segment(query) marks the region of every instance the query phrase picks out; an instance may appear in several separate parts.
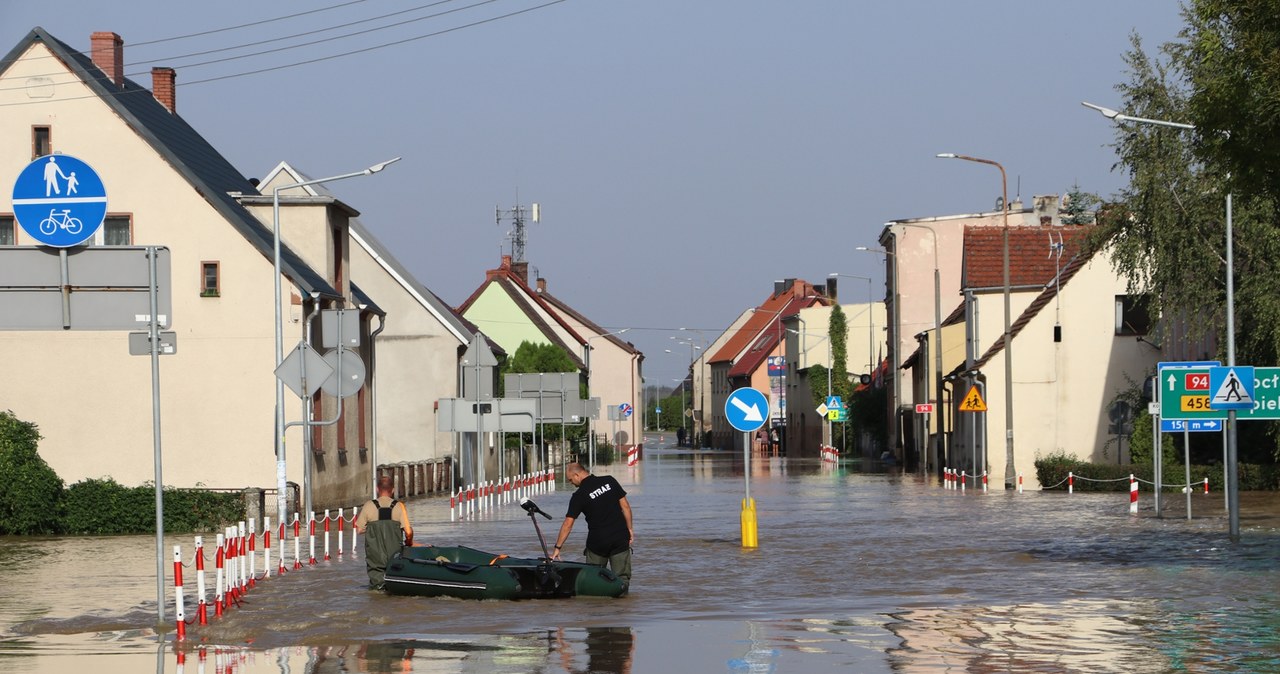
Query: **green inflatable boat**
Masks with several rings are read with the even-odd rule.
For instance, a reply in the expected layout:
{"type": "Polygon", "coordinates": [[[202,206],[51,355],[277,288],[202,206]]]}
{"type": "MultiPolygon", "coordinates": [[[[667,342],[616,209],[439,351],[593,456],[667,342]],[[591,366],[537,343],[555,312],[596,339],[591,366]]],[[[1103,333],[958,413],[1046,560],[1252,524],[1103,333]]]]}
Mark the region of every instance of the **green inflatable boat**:
{"type": "Polygon", "coordinates": [[[515,558],[504,555],[496,555],[464,546],[452,547],[423,546],[403,548],[389,560],[385,571],[384,588],[391,595],[448,596],[467,599],[510,599],[561,598],[579,596],[619,597],[628,591],[628,583],[606,568],[579,562],[551,561],[535,514],[551,518],[526,497],[520,504],[532,521],[544,554],[542,558],[515,558]]]}
{"type": "Polygon", "coordinates": [[[445,596],[469,599],[516,599],[572,597],[576,595],[618,597],[627,592],[627,584],[607,568],[576,562],[550,562],[545,559],[517,558],[489,553],[463,546],[453,547],[418,546],[405,548],[389,560],[385,574],[384,588],[390,595],[445,596]]]}

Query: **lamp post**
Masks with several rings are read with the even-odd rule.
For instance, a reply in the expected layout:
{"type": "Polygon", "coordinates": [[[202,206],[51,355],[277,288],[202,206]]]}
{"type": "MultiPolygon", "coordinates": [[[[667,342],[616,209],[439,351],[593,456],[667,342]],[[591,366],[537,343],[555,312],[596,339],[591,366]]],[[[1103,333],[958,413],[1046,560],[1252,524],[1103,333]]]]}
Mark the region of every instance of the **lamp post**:
{"type": "MultiPolygon", "coordinates": [[[[604,333],[588,337],[584,346],[584,364],[586,369],[587,389],[588,402],[591,397],[591,353],[593,348],[590,343],[592,340],[610,336],[616,336],[626,332],[631,328],[624,328],[616,331],[604,333]]],[[[589,468],[594,468],[595,448],[595,441],[594,430],[590,413],[587,417],[588,437],[588,458],[589,468]]],[[[615,447],[615,456],[617,456],[617,448],[615,447]]],[[[643,418],[640,424],[643,428],[643,418]]]]}
{"type": "MultiPolygon", "coordinates": [[[[871,306],[874,302],[873,293],[873,284],[874,280],[870,277],[837,273],[828,273],[828,279],[835,279],[840,277],[857,279],[867,281],[868,287],[868,374],[874,373],[875,368],[874,339],[874,316],[871,306]]],[[[867,250],[867,247],[858,247],[859,250],[867,250]]]]}
{"type": "Polygon", "coordinates": [[[888,327],[892,327],[892,340],[888,340],[891,352],[889,358],[893,382],[893,411],[891,420],[893,433],[896,443],[901,443],[901,436],[899,422],[901,403],[900,373],[898,365],[899,356],[898,347],[900,342],[901,324],[901,310],[898,286],[898,261],[894,251],[881,248],[858,246],[854,250],[881,254],[885,255],[886,266],[893,257],[892,276],[891,281],[893,289],[892,301],[893,309],[893,325],[888,327]]]}
{"type": "MultiPolygon", "coordinates": [[[[693,340],[689,340],[681,339],[673,335],[669,338],[679,344],[690,346],[690,368],[689,381],[691,387],[694,380],[693,373],[693,369],[696,364],[694,357],[694,349],[701,350],[701,346],[695,344],[693,340]]],[[[682,420],[681,427],[685,427],[684,419],[689,419],[689,426],[692,427],[692,413],[688,411],[688,407],[682,408],[682,420]]],[[[690,446],[693,446],[691,431],[687,429],[685,437],[690,441],[690,446]]]]}
{"type": "MultiPolygon", "coordinates": [[[[1237,412],[1233,409],[1228,411],[1226,432],[1227,440],[1226,473],[1225,477],[1229,518],[1229,539],[1234,542],[1239,542],[1238,454],[1237,449],[1237,412]]],[[[1232,195],[1229,191],[1226,196],[1225,248],[1226,270],[1226,330],[1228,367],[1235,367],[1234,286],[1233,238],[1232,195]]],[[[1191,124],[1131,116],[1111,109],[1082,101],[1083,106],[1096,110],[1105,117],[1117,123],[1132,122],[1195,131],[1195,126],[1191,124]]]]}
{"type": "Polygon", "coordinates": [[[1006,451],[1006,461],[1004,485],[1006,489],[1015,487],[1016,473],[1014,454],[1011,327],[1009,227],[1008,219],[1009,209],[1007,194],[1007,177],[1004,167],[996,161],[952,153],[938,153],[937,157],[963,160],[995,166],[1001,173],[1002,193],[1001,202],[1003,213],[1003,251],[1002,260],[1004,313],[1003,350],[1004,354],[1006,451]]]}
{"type": "Polygon", "coordinates": [[[693,415],[690,420],[690,427],[696,434],[700,436],[706,433],[705,423],[706,411],[709,407],[706,403],[707,394],[705,386],[704,368],[706,367],[706,350],[707,343],[702,330],[682,326],[679,330],[697,333],[698,339],[697,349],[703,352],[697,359],[693,359],[691,367],[696,368],[696,376],[692,379],[691,408],[693,415]],[[697,411],[702,411],[702,415],[698,415],[697,411]]]}
{"type": "MultiPolygon", "coordinates": [[[[274,317],[275,321],[274,334],[277,369],[283,361],[283,342],[281,281],[280,192],[284,190],[374,174],[402,158],[398,157],[373,165],[363,170],[324,178],[302,181],[273,187],[273,225],[274,317]]],[[[283,526],[287,513],[287,489],[284,432],[285,427],[283,397],[284,382],[276,377],[274,442],[277,461],[277,508],[278,522],[283,526]]]]}

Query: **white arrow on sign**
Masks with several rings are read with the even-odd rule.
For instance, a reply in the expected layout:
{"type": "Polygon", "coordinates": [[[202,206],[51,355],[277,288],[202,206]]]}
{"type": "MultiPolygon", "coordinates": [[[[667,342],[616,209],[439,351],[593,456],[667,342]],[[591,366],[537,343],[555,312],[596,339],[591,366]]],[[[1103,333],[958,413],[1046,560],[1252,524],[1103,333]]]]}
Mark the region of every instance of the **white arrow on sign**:
{"type": "Polygon", "coordinates": [[[753,405],[748,405],[738,398],[734,397],[729,400],[732,404],[744,413],[744,420],[748,422],[754,422],[763,421],[763,415],[757,406],[753,405]]]}
{"type": "Polygon", "coordinates": [[[1176,380],[1176,375],[1170,374],[1168,378],[1169,388],[1170,391],[1173,391],[1175,386],[1176,380]]]}

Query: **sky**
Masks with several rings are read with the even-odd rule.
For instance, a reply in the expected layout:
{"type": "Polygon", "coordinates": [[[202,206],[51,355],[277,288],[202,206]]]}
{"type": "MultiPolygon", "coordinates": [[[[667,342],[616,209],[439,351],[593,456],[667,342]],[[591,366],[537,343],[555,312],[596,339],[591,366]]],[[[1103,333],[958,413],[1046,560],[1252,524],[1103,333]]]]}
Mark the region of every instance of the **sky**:
{"type": "MultiPolygon", "coordinates": [[[[344,174],[399,155],[404,159],[381,173],[328,185],[427,287],[456,307],[510,249],[510,220],[495,223],[495,210],[540,204],[541,222],[526,224],[526,259],[558,297],[644,350],[646,376],[675,379],[688,371],[689,347],[672,345],[671,335],[713,339],[742,311],[767,299],[775,279],[800,278],[822,284],[830,272],[884,278],[883,258],[855,248],[874,245],[887,220],[993,210],[1000,191],[998,170],[934,157],[944,151],[998,160],[1008,171],[1010,197],[1065,193],[1072,185],[1105,196],[1120,190],[1110,122],[1079,105],[1084,100],[1118,108],[1115,85],[1127,79],[1123,56],[1135,32],[1149,49],[1174,38],[1182,25],[1177,3],[1080,0],[1075,2],[791,0],[560,0],[326,0],[290,3],[45,0],[0,3],[0,48],[6,51],[36,25],[78,49],[87,50],[90,32],[110,30],[123,36],[127,75],[147,86],[154,65],[177,69],[177,111],[247,177],[261,177],[282,159],[315,177],[344,174]]],[[[843,302],[866,299],[845,280],[843,302]]]]}

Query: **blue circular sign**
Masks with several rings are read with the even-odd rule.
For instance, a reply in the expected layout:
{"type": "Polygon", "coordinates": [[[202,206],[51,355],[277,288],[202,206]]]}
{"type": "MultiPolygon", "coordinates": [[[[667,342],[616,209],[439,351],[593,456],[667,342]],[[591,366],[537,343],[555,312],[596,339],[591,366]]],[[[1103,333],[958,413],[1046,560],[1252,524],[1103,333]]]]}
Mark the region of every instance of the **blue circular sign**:
{"type": "Polygon", "coordinates": [[[107,204],[105,188],[97,173],[87,163],[70,155],[54,154],[35,159],[21,171],[14,185],[12,199],[15,218],[27,234],[44,245],[62,248],[78,245],[92,238],[105,219],[107,204]]]}
{"type": "Polygon", "coordinates": [[[770,411],[768,400],[764,394],[752,388],[745,387],[734,390],[727,399],[725,405],[725,415],[730,424],[736,429],[743,432],[752,432],[763,426],[770,411]]]}

